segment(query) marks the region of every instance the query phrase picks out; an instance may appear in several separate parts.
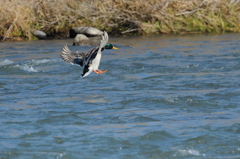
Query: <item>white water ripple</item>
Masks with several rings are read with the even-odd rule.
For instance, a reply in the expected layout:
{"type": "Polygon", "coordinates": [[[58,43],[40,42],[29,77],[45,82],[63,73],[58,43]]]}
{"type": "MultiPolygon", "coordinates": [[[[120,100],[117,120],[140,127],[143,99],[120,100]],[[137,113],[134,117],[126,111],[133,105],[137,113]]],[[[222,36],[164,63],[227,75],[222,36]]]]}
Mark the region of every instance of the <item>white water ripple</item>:
{"type": "Polygon", "coordinates": [[[16,65],[13,67],[17,68],[21,68],[19,69],[29,72],[37,72],[39,71],[35,69],[31,66],[29,66],[26,64],[22,65],[16,65]]]}
{"type": "Polygon", "coordinates": [[[38,70],[34,68],[34,66],[47,63],[57,61],[55,60],[46,59],[36,60],[31,60],[31,62],[25,62],[22,64],[14,64],[14,62],[10,60],[6,59],[1,61],[0,62],[0,66],[2,66],[6,68],[18,68],[25,71],[30,72],[38,72],[38,70]]]}
{"type": "Polygon", "coordinates": [[[189,150],[178,150],[178,152],[174,155],[175,157],[180,155],[181,156],[187,156],[191,155],[196,156],[203,156],[203,157],[207,155],[203,154],[202,154],[197,150],[191,149],[187,149],[189,150]]]}
{"type": "Polygon", "coordinates": [[[40,60],[32,60],[32,63],[35,65],[43,64],[51,62],[54,62],[55,60],[46,59],[42,59],[40,60]]]}
{"type": "MultiPolygon", "coordinates": [[[[0,124],[0,158],[164,158],[176,159],[225,158],[239,158],[240,152],[240,141],[238,137],[240,130],[239,115],[240,111],[239,102],[240,81],[239,70],[239,56],[235,56],[240,47],[239,34],[223,35],[183,35],[140,37],[121,37],[111,38],[111,43],[117,46],[120,50],[108,50],[104,51],[99,69],[109,69],[106,73],[98,75],[94,73],[85,78],[80,78],[83,68],[71,65],[62,61],[59,52],[62,45],[72,43],[71,39],[52,41],[39,41],[4,43],[0,43],[0,124]]],[[[71,47],[80,51],[89,50],[91,47],[71,47]]]]}
{"type": "Polygon", "coordinates": [[[0,61],[0,66],[5,66],[13,63],[14,62],[7,59],[3,60],[5,61],[0,61]]]}

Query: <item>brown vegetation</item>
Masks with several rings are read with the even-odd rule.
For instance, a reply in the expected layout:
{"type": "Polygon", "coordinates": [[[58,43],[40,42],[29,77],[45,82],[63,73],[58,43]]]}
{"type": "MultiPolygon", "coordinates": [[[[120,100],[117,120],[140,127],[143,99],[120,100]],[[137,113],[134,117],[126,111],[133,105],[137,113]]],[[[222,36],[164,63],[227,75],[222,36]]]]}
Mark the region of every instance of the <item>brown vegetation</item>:
{"type": "Polygon", "coordinates": [[[8,38],[17,40],[18,39],[34,39],[32,32],[33,29],[41,30],[47,33],[51,37],[57,38],[58,36],[62,38],[67,37],[69,29],[78,26],[91,26],[99,29],[108,31],[112,34],[166,34],[177,33],[200,32],[223,32],[227,31],[240,32],[240,0],[154,0],[84,0],[4,0],[0,0],[0,36],[4,41],[8,38]]]}

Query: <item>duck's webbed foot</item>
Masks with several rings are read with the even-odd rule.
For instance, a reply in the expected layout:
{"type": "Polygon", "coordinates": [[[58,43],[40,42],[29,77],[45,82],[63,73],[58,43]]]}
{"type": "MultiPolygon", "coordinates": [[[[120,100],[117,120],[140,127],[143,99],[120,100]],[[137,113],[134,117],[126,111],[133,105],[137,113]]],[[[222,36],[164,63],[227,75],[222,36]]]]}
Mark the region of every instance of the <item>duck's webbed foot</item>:
{"type": "Polygon", "coordinates": [[[102,71],[98,69],[98,70],[93,71],[97,74],[101,74],[107,72],[107,70],[103,71],[102,71]]]}

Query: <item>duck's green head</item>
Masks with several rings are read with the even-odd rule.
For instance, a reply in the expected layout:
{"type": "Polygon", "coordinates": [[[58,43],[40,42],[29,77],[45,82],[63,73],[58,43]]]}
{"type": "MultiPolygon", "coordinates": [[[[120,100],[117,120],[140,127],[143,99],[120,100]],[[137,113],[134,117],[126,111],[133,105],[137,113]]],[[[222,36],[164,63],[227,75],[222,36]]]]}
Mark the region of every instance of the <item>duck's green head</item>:
{"type": "Polygon", "coordinates": [[[106,43],[105,49],[119,49],[113,46],[113,45],[108,43],[107,45],[106,43]]]}

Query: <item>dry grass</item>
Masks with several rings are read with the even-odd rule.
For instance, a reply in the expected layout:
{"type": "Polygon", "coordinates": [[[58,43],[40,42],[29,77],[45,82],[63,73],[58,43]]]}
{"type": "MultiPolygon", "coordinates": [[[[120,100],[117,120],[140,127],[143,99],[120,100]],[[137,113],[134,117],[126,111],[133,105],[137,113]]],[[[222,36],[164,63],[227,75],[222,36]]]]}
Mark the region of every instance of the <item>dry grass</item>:
{"type": "Polygon", "coordinates": [[[43,0],[0,0],[0,17],[1,21],[0,26],[0,36],[4,41],[8,38],[17,40],[20,39],[35,39],[32,33],[32,29],[36,29],[44,31],[51,37],[51,36],[55,38],[60,37],[62,38],[67,37],[69,29],[78,26],[91,26],[102,30],[106,30],[113,34],[165,34],[178,33],[201,32],[224,32],[229,31],[240,32],[240,0],[176,0],[134,0],[136,1],[128,0],[43,0]]]}

